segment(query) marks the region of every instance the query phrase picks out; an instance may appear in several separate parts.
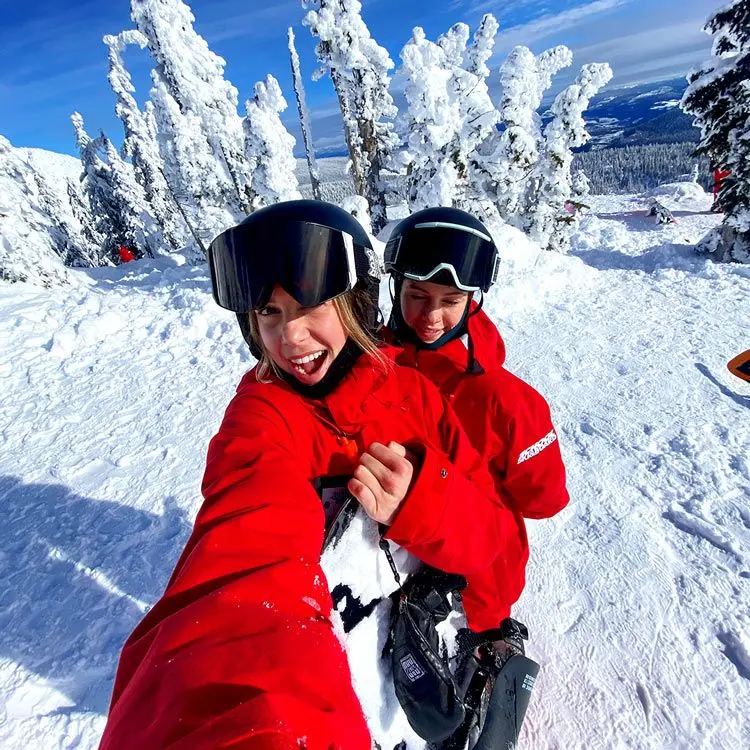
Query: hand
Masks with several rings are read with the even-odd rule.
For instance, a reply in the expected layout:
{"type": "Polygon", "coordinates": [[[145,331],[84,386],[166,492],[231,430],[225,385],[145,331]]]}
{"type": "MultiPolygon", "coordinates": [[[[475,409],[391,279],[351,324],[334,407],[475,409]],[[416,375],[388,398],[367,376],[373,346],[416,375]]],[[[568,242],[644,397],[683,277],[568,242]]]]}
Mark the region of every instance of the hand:
{"type": "Polygon", "coordinates": [[[396,512],[408,493],[415,475],[418,464],[417,458],[401,444],[392,441],[386,446],[377,442],[372,443],[367,451],[361,455],[359,463],[352,478],[348,483],[348,488],[351,493],[360,503],[368,515],[377,522],[390,525],[396,512]]]}

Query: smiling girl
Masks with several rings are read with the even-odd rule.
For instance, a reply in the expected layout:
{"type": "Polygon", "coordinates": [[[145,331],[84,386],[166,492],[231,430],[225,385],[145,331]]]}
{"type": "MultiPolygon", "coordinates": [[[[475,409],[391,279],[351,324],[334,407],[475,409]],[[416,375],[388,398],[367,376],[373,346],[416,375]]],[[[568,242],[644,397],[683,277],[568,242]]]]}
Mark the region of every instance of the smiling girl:
{"type": "Polygon", "coordinates": [[[513,513],[518,527],[511,547],[480,575],[469,576],[463,600],[470,627],[477,632],[495,628],[509,613],[523,590],[529,550],[524,518],[543,519],[558,513],[569,501],[562,457],[547,401],[534,388],[504,368],[505,345],[496,327],[482,309],[483,296],[496,280],[499,264],[498,251],[484,224],[463,210],[444,207],[424,209],[401,221],[392,232],[385,251],[385,267],[394,279],[394,300],[389,327],[389,340],[402,348],[396,361],[419,370],[436,384],[454,408],[474,447],[479,451],[494,480],[497,493],[513,513]]]}
{"type": "Polygon", "coordinates": [[[264,208],[213,240],[209,255],[214,297],[220,305],[234,312],[259,365],[244,376],[209,447],[202,489],[204,498],[193,531],[163,595],[124,644],[101,748],[239,749],[371,750],[370,734],[352,683],[346,655],[333,628],[331,593],[320,563],[324,536],[338,508],[324,506],[314,487],[339,478],[374,523],[384,524],[384,535],[420,560],[444,570],[466,575],[484,570],[505,547],[515,522],[495,494],[491,479],[453,414],[432,384],[414,370],[394,365],[376,342],[378,286],[369,239],[355,219],[337,207],[314,201],[294,201],[264,208]]]}

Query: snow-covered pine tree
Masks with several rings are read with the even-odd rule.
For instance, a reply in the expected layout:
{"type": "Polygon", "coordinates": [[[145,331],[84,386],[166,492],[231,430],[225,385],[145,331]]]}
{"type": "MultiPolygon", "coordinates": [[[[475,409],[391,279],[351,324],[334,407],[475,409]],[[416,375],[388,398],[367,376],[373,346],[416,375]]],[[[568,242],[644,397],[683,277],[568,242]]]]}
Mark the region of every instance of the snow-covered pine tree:
{"type": "Polygon", "coordinates": [[[573,158],[572,149],[582,146],[590,139],[583,116],[590,100],[612,77],[612,71],[608,63],[592,63],[583,66],[575,82],[558,94],[551,108],[553,118],[544,130],[544,150],[538,166],[539,190],[530,212],[528,228],[531,236],[539,242],[543,248],[564,252],[568,250],[571,236],[577,224],[577,217],[565,211],[565,203],[570,200],[573,191],[571,169],[573,158]]]}
{"type": "Polygon", "coordinates": [[[475,150],[494,130],[500,116],[491,101],[486,80],[489,73],[486,63],[491,55],[498,26],[496,19],[490,14],[485,14],[475,34],[471,45],[467,48],[470,27],[462,23],[455,24],[447,33],[438,38],[437,42],[446,54],[446,64],[451,72],[448,88],[451,95],[458,103],[461,121],[456,143],[451,147],[459,179],[453,204],[479,216],[486,212],[482,204],[484,196],[474,189],[472,169],[475,158],[475,150]]]}
{"type": "Polygon", "coordinates": [[[173,198],[185,213],[191,229],[198,244],[204,245],[225,229],[235,223],[238,216],[227,205],[226,195],[227,183],[225,177],[216,160],[196,114],[191,109],[183,113],[164,83],[157,71],[153,71],[151,95],[152,110],[146,105],[145,115],[155,121],[159,147],[164,166],[164,175],[173,198]]]}
{"type": "Polygon", "coordinates": [[[475,158],[473,179],[480,193],[492,199],[503,219],[521,223],[529,201],[528,192],[533,192],[532,174],[539,158],[539,144],[541,140],[541,121],[537,111],[554,75],[572,63],[572,54],[567,47],[560,45],[535,56],[527,47],[517,46],[510,53],[500,69],[502,89],[499,104],[500,119],[504,125],[502,132],[493,133],[479,147],[475,158]]]}
{"type": "Polygon", "coordinates": [[[135,44],[142,48],[146,46],[147,39],[137,30],[128,30],[116,35],[107,35],[103,39],[109,50],[109,64],[108,79],[117,98],[116,113],[123,123],[125,136],[122,149],[123,156],[130,159],[135,171],[136,180],[142,188],[161,238],[154,235],[152,243],[156,253],[182,248],[186,240],[179,214],[175,209],[164,175],[162,161],[155,135],[133,97],[134,87],[124,63],[123,52],[127,45],[135,44]],[[162,237],[168,246],[162,248],[162,237]]]}
{"type": "Polygon", "coordinates": [[[386,191],[382,173],[390,165],[393,152],[399,143],[392,124],[397,112],[389,91],[390,75],[393,63],[386,50],[374,41],[361,15],[361,3],[357,0],[305,0],[304,5],[311,8],[303,22],[318,39],[316,54],[322,66],[321,72],[329,71],[341,106],[345,134],[352,164],[352,174],[357,192],[369,201],[373,230],[378,233],[386,224],[386,191]]]}
{"type": "Polygon", "coordinates": [[[40,204],[35,171],[27,159],[22,158],[6,138],[0,134],[0,280],[8,282],[33,282],[48,287],[69,282],[69,277],[59,255],[60,245],[50,217],[40,204]]]}
{"type": "Polygon", "coordinates": [[[499,25],[493,14],[488,13],[483,16],[467,52],[467,62],[465,66],[467,71],[485,80],[491,74],[487,64],[493,52],[499,25]]]}
{"type": "Polygon", "coordinates": [[[217,162],[215,169],[222,174],[212,180],[223,186],[224,202],[218,206],[246,213],[251,211],[251,197],[248,186],[250,177],[244,159],[242,122],[238,112],[238,93],[236,88],[224,78],[225,61],[210,50],[205,39],[196,32],[193,26],[195,19],[189,7],[181,0],[131,0],[131,17],[140,32],[145,36],[149,50],[156,63],[154,74],[158,76],[184,116],[191,112],[191,128],[198,124],[217,162]]]}
{"type": "Polygon", "coordinates": [[[84,189],[87,193],[93,214],[96,218],[95,229],[103,238],[102,255],[117,263],[119,246],[124,245],[134,250],[138,254],[153,254],[147,239],[150,218],[147,213],[144,193],[135,180],[131,165],[121,159],[115,147],[103,133],[97,139],[91,139],[84,128],[82,115],[73,112],[71,120],[75,129],[83,167],[82,181],[84,189]]]}
{"type": "Polygon", "coordinates": [[[55,250],[66,266],[79,267],[92,267],[100,265],[99,252],[99,246],[90,244],[81,227],[70,211],[66,209],[56,194],[49,186],[44,178],[39,172],[31,170],[37,187],[38,201],[39,206],[49,218],[52,230],[50,234],[55,250]]]}
{"type": "Polygon", "coordinates": [[[296,49],[293,28],[288,27],[288,46],[294,87],[307,163],[311,181],[311,187],[313,198],[317,200],[321,200],[320,180],[316,162],[312,138],[309,113],[306,103],[305,92],[300,67],[299,57],[296,49]]]}
{"type": "Polygon", "coordinates": [[[683,97],[681,105],[683,110],[694,117],[694,124],[702,130],[697,153],[707,155],[714,165],[732,171],[723,184],[718,198],[725,215],[723,224],[708,234],[697,246],[698,251],[709,253],[718,261],[750,263],[750,83],[750,0],[735,0],[711,15],[703,30],[714,36],[713,59],[688,75],[689,85],[683,97]]]}
{"type": "Polygon", "coordinates": [[[288,107],[278,82],[272,75],[267,75],[264,81],[255,83],[255,98],[246,101],[247,115],[244,122],[245,142],[245,157],[252,166],[252,189],[255,196],[253,208],[260,208],[280,201],[297,199],[301,197],[295,172],[296,162],[293,152],[295,139],[285,128],[279,115],[288,107]]]}
{"type": "Polygon", "coordinates": [[[406,115],[407,143],[407,201],[412,212],[428,207],[453,205],[458,191],[459,175],[454,153],[460,138],[462,122],[461,104],[452,93],[451,82],[452,72],[449,68],[445,51],[442,47],[426,39],[424,29],[415,27],[410,41],[405,45],[400,54],[402,65],[398,72],[406,81],[405,92],[408,108],[406,115]]]}
{"type": "Polygon", "coordinates": [[[92,265],[99,265],[101,261],[101,255],[103,244],[103,237],[97,230],[95,221],[88,200],[88,194],[82,191],[79,185],[68,179],[67,184],[67,193],[71,211],[74,220],[80,228],[81,237],[88,256],[97,259],[92,265]]]}

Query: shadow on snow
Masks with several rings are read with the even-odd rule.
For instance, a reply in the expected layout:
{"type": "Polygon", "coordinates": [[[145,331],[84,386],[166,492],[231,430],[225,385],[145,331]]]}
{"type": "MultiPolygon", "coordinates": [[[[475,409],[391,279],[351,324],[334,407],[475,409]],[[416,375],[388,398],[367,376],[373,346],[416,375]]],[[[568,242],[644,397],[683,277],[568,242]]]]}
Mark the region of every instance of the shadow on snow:
{"type": "Polygon", "coordinates": [[[106,714],[119,653],[124,641],[163,590],[192,528],[182,511],[167,497],[165,515],[157,515],[113,502],[83,498],[60,484],[25,484],[15,477],[1,476],[0,481],[0,505],[3,521],[0,530],[0,654],[48,681],[75,704],[75,709],[106,714]]]}

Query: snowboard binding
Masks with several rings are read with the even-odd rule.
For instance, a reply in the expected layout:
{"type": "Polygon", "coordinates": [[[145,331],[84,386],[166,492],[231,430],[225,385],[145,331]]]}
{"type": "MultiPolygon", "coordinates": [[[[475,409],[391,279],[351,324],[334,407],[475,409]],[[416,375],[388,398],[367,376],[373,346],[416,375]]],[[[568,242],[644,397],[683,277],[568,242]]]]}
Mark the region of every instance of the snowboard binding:
{"type": "Polygon", "coordinates": [[[457,636],[460,662],[457,677],[467,714],[462,726],[447,740],[436,746],[436,750],[510,750],[516,746],[531,694],[540,666],[525,655],[524,641],[528,639],[528,631],[525,625],[511,618],[505,618],[498,627],[478,633],[463,629],[457,636]]]}

